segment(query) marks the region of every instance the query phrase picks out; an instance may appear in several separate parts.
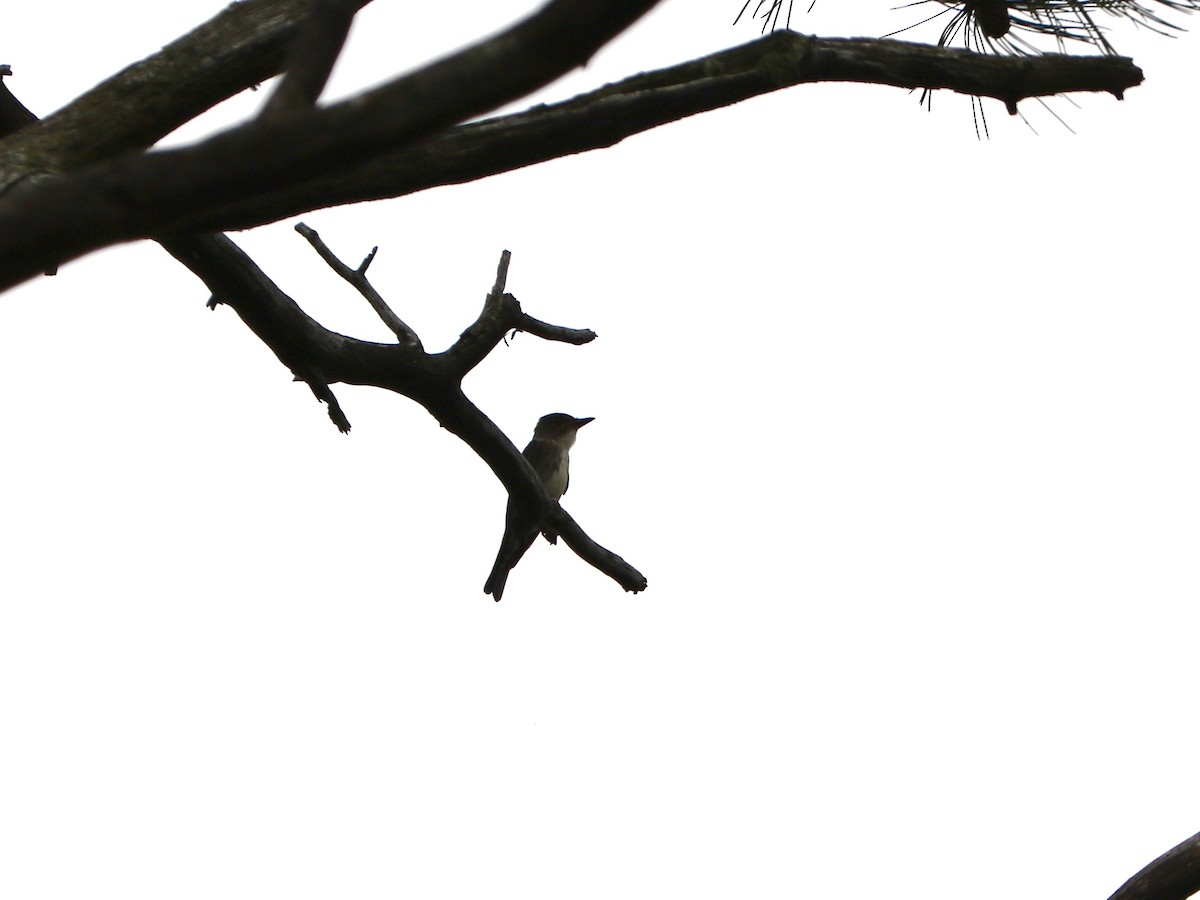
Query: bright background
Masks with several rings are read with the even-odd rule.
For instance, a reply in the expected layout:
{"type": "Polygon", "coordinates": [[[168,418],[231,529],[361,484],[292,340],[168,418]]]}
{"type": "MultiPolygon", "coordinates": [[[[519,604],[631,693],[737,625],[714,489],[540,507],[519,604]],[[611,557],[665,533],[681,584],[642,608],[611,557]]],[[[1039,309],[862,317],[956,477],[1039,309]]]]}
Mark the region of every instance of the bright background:
{"type": "MultiPolygon", "coordinates": [[[[484,465],[413,403],[377,390],[334,386],[355,430],[340,436],[321,407],[227,309],[207,311],[204,286],[153,244],[96,254],[0,297],[0,379],[5,385],[0,580],[0,892],[6,898],[628,897],[1035,898],[1102,900],[1145,863],[1200,828],[1195,701],[1200,489],[1200,330],[1194,248],[1196,38],[1171,41],[1126,29],[1114,37],[1149,77],[1122,105],[1105,95],[1052,103],[1074,135],[1034,102],[1021,105],[1040,137],[989,101],[990,140],[977,140],[968,100],[939,93],[931,116],[906,92],[863,84],[801,87],[635,137],[618,146],[466,186],[303,216],[352,265],[379,243],[372,280],[433,350],[449,344],[478,312],[503,248],[514,252],[509,287],[535,317],[600,333],[583,349],[520,337],[495,351],[466,386],[520,447],[543,412],[596,416],[577,444],[566,505],[588,532],[647,573],[650,590],[630,596],[563,549],[539,543],[513,575],[501,605],[480,592],[503,528],[504,493],[484,465]]],[[[14,93],[42,115],[220,10],[221,1],[72,3],[7,8],[0,50],[14,93]]],[[[421,5],[379,1],[364,10],[329,96],[342,96],[500,28],[530,7],[514,0],[421,5]]],[[[755,37],[756,25],[731,27],[738,0],[670,0],[581,71],[540,96],[554,99],[755,37]]],[[[284,222],[234,238],[317,319],[350,335],[387,340],[370,310],[284,222]]],[[[825,0],[793,26],[823,35],[888,33],[925,14],[874,3],[825,0]]],[[[180,143],[253,113],[267,92],[246,93],[171,139],[180,143]]]]}

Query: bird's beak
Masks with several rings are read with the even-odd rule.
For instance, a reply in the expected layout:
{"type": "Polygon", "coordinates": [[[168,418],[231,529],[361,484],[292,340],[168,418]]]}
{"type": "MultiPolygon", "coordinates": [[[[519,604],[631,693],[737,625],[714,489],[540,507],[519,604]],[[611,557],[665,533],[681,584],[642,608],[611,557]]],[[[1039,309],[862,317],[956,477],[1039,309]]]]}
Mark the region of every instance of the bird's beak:
{"type": "Polygon", "coordinates": [[[594,421],[594,417],[588,417],[586,418],[579,418],[575,420],[576,425],[577,429],[582,427],[590,422],[594,421]]]}

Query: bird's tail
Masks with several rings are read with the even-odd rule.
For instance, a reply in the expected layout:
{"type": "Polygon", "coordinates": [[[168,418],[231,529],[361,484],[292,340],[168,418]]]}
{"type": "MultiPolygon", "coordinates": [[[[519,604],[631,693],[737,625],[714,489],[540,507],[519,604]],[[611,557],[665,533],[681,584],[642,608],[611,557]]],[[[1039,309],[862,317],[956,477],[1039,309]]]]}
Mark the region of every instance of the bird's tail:
{"type": "Polygon", "coordinates": [[[510,515],[506,527],[493,567],[484,587],[484,592],[492,595],[497,603],[501,600],[509,573],[517,564],[532,545],[538,533],[537,528],[517,527],[524,524],[519,518],[510,515]]]}
{"type": "Polygon", "coordinates": [[[484,593],[491,594],[496,602],[501,601],[508,575],[512,567],[504,565],[503,550],[498,555],[491,572],[484,586],[484,593]]]}

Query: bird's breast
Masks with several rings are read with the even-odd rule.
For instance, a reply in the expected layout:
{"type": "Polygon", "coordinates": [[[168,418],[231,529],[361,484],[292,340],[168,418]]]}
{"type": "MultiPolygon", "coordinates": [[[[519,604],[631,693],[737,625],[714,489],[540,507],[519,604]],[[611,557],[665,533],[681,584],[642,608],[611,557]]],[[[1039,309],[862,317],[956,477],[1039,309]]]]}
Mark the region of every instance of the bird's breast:
{"type": "Polygon", "coordinates": [[[568,477],[568,468],[567,459],[564,454],[556,467],[555,467],[543,477],[543,482],[549,495],[556,500],[561,498],[566,488],[568,477]]]}

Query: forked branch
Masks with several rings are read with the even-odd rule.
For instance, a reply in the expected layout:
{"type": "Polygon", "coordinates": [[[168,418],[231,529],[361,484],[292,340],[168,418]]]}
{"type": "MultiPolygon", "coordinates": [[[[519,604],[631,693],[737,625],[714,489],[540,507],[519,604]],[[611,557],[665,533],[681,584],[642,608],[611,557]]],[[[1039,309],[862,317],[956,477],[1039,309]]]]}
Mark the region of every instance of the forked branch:
{"type": "MultiPolygon", "coordinates": [[[[555,522],[565,541],[580,557],[633,592],[645,589],[646,579],[622,558],[594,542],[548,494],[530,464],[498,427],[463,394],[461,379],[498,344],[508,331],[523,328],[526,318],[517,299],[505,290],[510,253],[502,254],[496,282],[487,297],[482,314],[446,352],[431,354],[421,349],[419,342],[386,344],[364,341],[333,332],[310,317],[225,235],[204,235],[163,239],[163,246],[204,281],[213,296],[232,308],[287,367],[329,406],[330,416],[343,432],[350,427],[328,385],[339,383],[374,386],[409,397],[427,409],[441,425],[467,443],[493,471],[511,495],[520,497],[523,503],[543,506],[547,519],[555,522]]],[[[574,332],[579,330],[548,326],[551,330],[574,332]]]]}
{"type": "Polygon", "coordinates": [[[397,316],[384,299],[370,283],[365,272],[376,255],[378,247],[373,248],[358,267],[353,270],[339,259],[326,245],[315,230],[302,222],[295,225],[295,230],[305,238],[333,270],[357,289],[374,309],[384,323],[396,336],[401,343],[420,349],[422,344],[415,332],[397,316]]]}
{"type": "MultiPolygon", "coordinates": [[[[16,284],[44,268],[112,243],[171,232],[250,227],[307,209],[373,197],[397,196],[437,184],[465,181],[554,157],[610,145],[631,134],[789,86],[822,81],[857,81],[911,88],[944,89],[1000,99],[1011,111],[1021,99],[1072,91],[1104,91],[1120,97],[1143,76],[1130,60],[1117,57],[999,57],[888,40],[822,39],[783,32],[690,63],[639,76],[572,101],[492,122],[453,126],[567,72],[654,2],[556,0],[506,33],[352,100],[249,123],[192,147],[118,159],[38,186],[25,197],[0,200],[0,289],[16,284]],[[383,160],[392,163],[383,173],[371,168],[383,160]]],[[[14,157],[0,153],[0,185],[22,179],[23,141],[36,139],[39,128],[17,134],[14,157]]],[[[56,171],[43,155],[38,165],[56,171]]]]}

